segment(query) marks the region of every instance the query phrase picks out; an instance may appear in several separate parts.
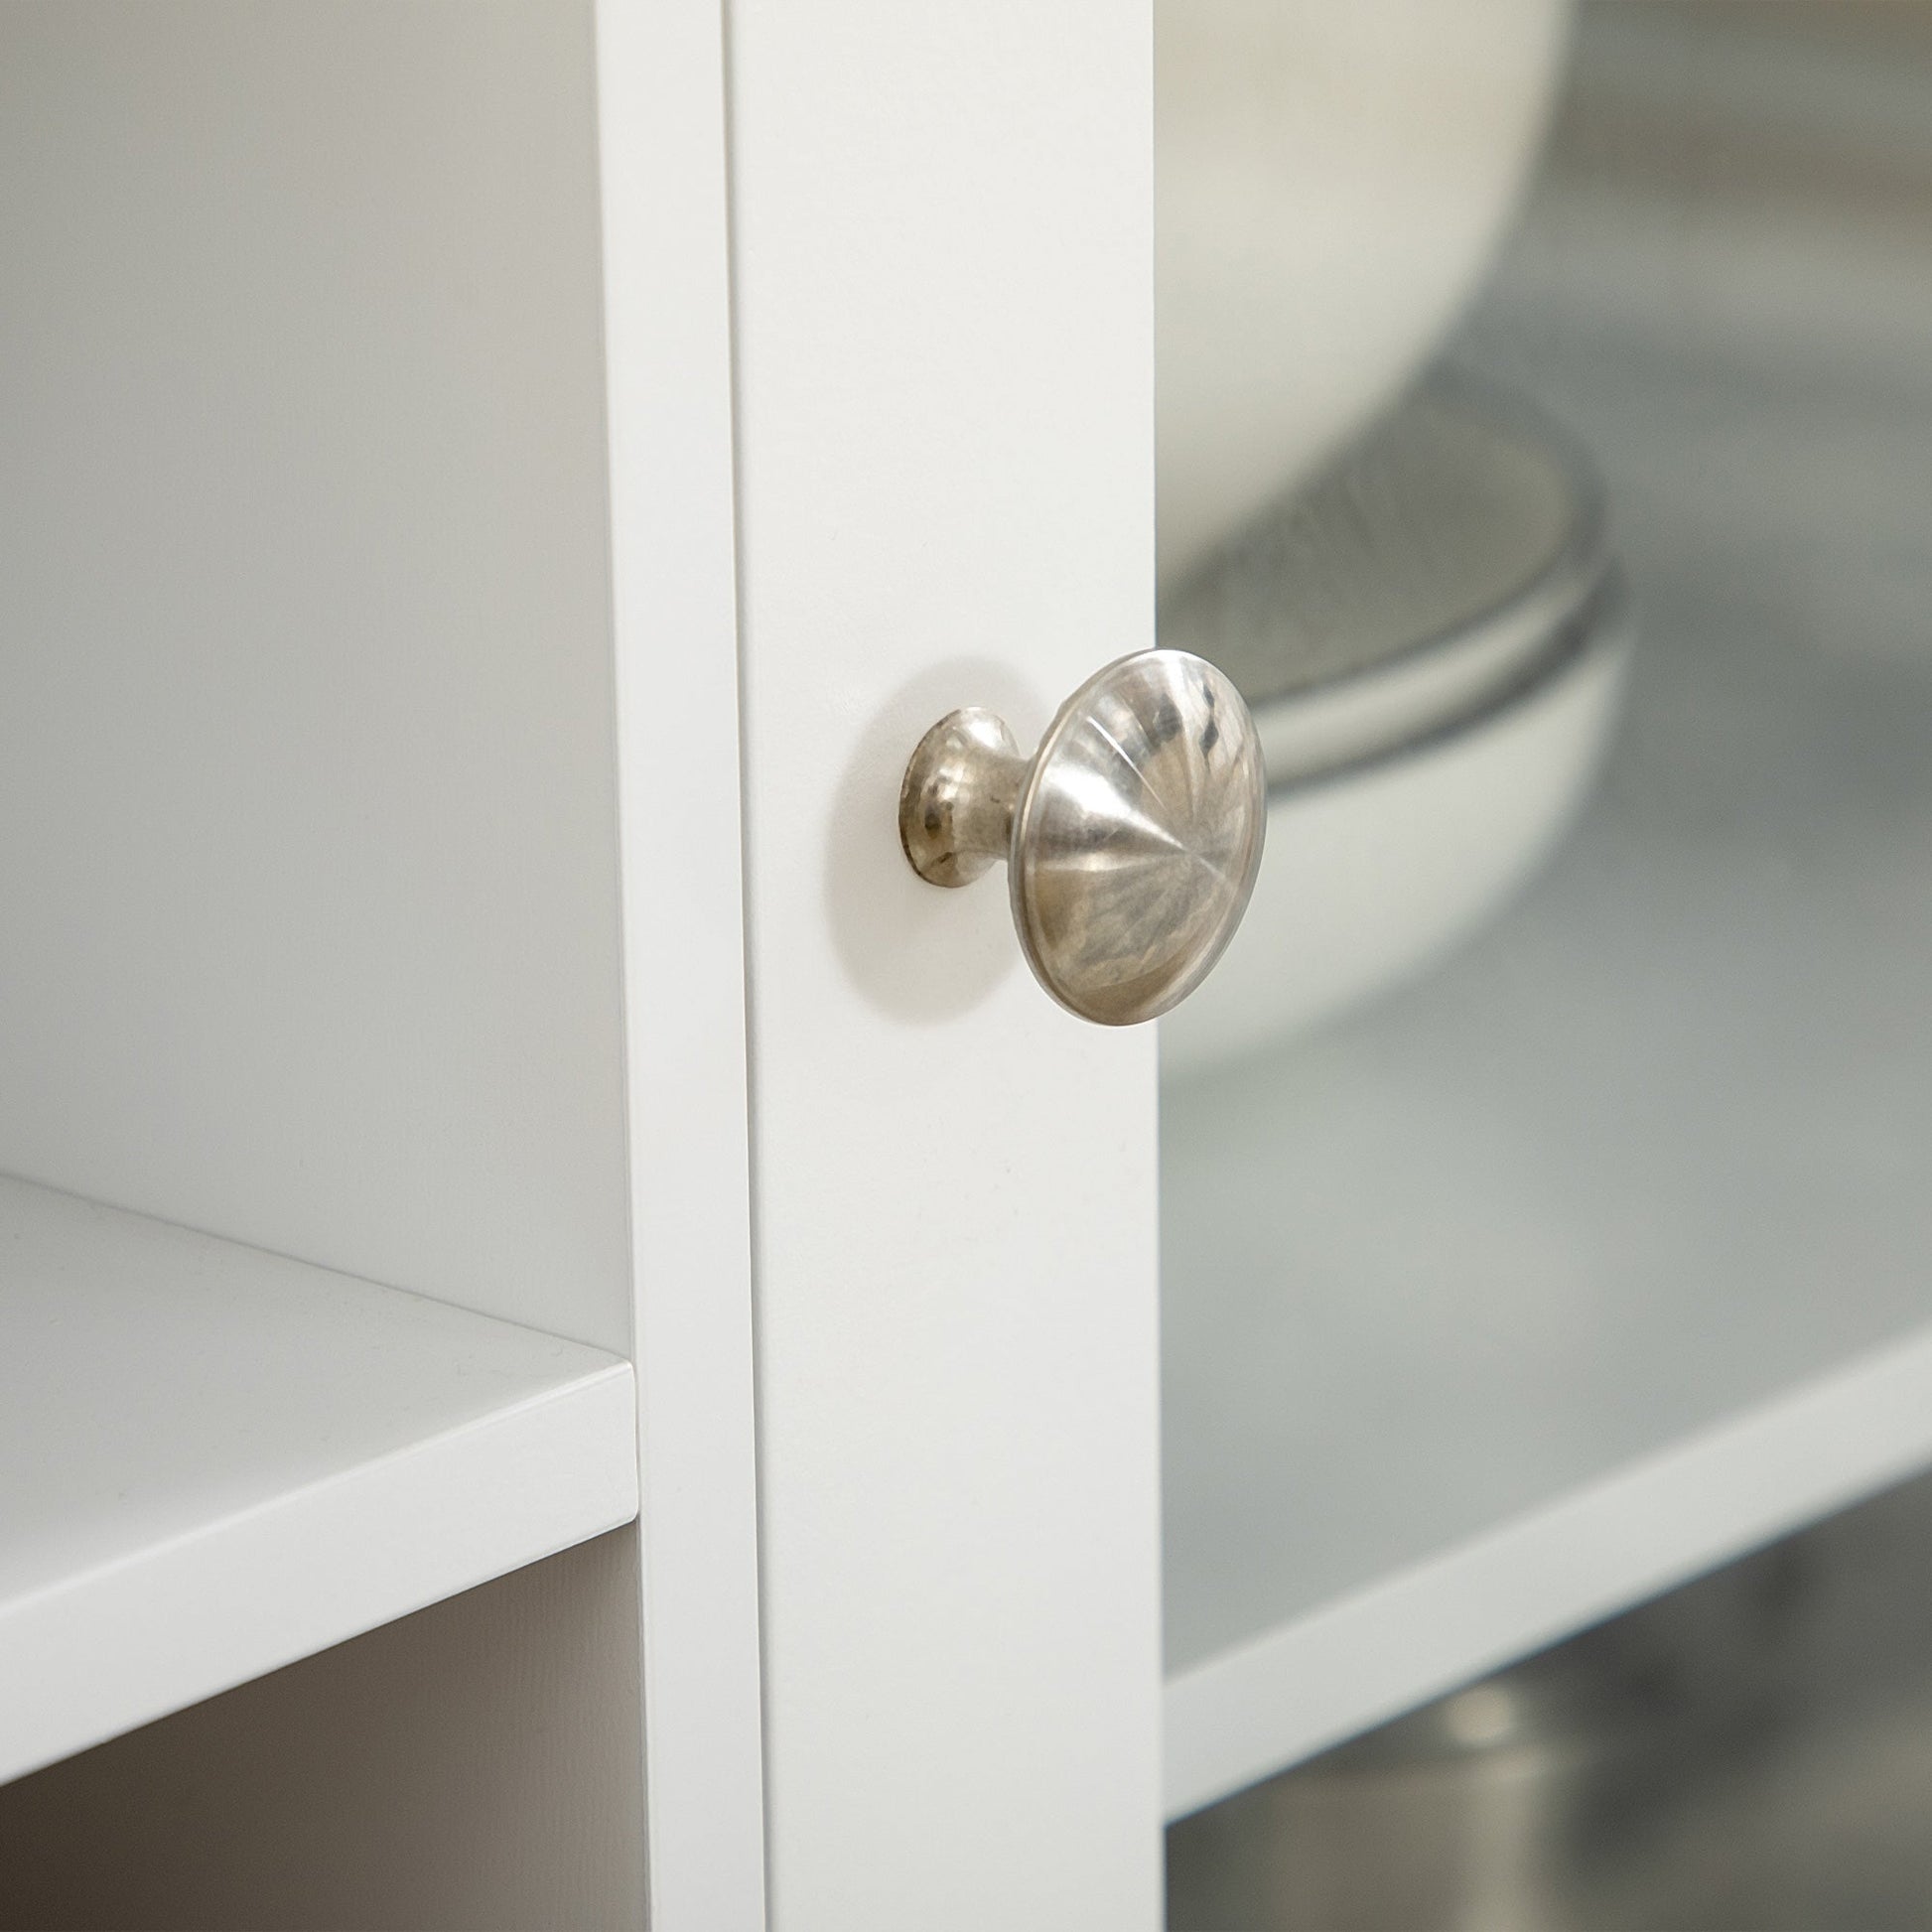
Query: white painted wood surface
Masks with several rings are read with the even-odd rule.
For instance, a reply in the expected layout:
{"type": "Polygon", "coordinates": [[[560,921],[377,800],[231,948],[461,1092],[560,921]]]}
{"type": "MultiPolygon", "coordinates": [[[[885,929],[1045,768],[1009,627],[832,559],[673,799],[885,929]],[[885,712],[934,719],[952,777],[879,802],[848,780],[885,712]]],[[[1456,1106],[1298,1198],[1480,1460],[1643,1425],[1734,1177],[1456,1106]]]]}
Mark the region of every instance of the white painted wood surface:
{"type": "Polygon", "coordinates": [[[629,1365],[586,1346],[20,1182],[0,1179],[0,1778],[10,1777],[627,1521],[636,1509],[633,1383],[629,1365]]]}
{"type": "Polygon", "coordinates": [[[748,1932],[763,1923],[763,1828],[749,1151],[723,27],[719,0],[599,0],[597,48],[624,977],[634,1351],[639,1390],[642,1723],[646,1770],[645,1866],[651,1924],[662,1932],[748,1932]]]}
{"type": "MultiPolygon", "coordinates": [[[[701,6],[80,4],[0,12],[0,219],[10,298],[0,319],[8,654],[0,739],[0,1168],[641,1357],[643,1747],[655,1909],[665,1926],[758,1923],[761,1843],[750,1306],[719,21],[701,6]]],[[[916,13],[843,1],[828,11],[747,6],[732,18],[746,643],[757,1000],[769,1841],[780,1924],[1136,1925],[1158,1916],[1158,1629],[1153,1040],[1078,1029],[1024,977],[997,888],[945,901],[901,871],[892,824],[897,767],[917,731],[953,702],[1001,703],[1025,733],[1097,664],[1150,640],[1152,498],[1148,21],[1088,1],[916,13]],[[974,1210],[934,1217],[932,1164],[900,1165],[939,1095],[944,1184],[974,1210]]],[[[216,1606],[166,1690],[53,1698],[37,1756],[213,1688],[387,1613],[465,1579],[410,1514],[450,1487],[448,1538],[512,1563],[568,1449],[531,1441],[542,1418],[630,1408],[626,1371],[601,1358],[583,1391],[472,1417],[445,1383],[487,1322],[287,1262],[297,1284],[274,1320],[156,1292],[131,1332],[152,1373],[127,1441],[294,1374],[283,1355],[346,1295],[455,1328],[382,1362],[377,1420],[409,1394],[427,1441],[331,1416],[360,1385],[323,1340],[303,1340],[314,1387],[222,1461],[191,1435],[147,1589],[216,1606]],[[398,1500],[372,1556],[345,1526],[393,1480],[398,1500]],[[449,1466],[477,1443],[531,1455],[532,1473],[449,1466]]],[[[39,1541],[85,1513],[56,1484],[39,1541]]],[[[592,1517],[629,1505],[586,1486],[592,1517]]]]}
{"type": "Polygon", "coordinates": [[[0,1],[0,1169],[622,1351],[630,1333],[594,60],[590,6],[525,0],[238,5],[223,0],[0,1]]]}
{"type": "Polygon", "coordinates": [[[772,1921],[784,1932],[919,1926],[923,1932],[1127,1932],[1159,1922],[1155,1039],[1075,1023],[1035,988],[1019,960],[1002,880],[948,895],[918,883],[897,849],[895,802],[904,759],[924,727],[960,703],[1001,707],[1025,742],[1094,667],[1152,640],[1150,30],[1146,8],[1083,0],[1000,0],[910,8],[881,0],[738,0],[730,32],[741,580],[746,715],[768,1845],[772,1921]]]}
{"type": "Polygon", "coordinates": [[[625,1703],[651,1770],[634,1853],[661,1924],[757,1925],[762,1861],[722,36],[717,0],[236,6],[221,0],[86,0],[56,11],[0,0],[0,405],[10,428],[0,458],[0,1167],[638,1357],[637,1444],[648,1499],[629,1654],[575,1661],[625,1703]]]}

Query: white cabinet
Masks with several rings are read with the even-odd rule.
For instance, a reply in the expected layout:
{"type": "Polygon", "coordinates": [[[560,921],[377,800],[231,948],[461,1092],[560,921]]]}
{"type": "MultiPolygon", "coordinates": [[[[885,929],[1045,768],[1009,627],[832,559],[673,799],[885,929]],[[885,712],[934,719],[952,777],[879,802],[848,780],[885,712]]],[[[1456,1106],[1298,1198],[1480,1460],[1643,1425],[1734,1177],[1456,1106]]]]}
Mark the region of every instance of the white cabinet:
{"type": "Polygon", "coordinates": [[[637,1517],[625,1563],[565,1566],[559,1590],[484,1589],[449,1636],[474,1696],[400,1757],[353,1762],[366,1697],[302,1695],[321,1673],[407,1699],[407,1641],[372,1638],[225,1705],[258,1711],[259,1751],[181,1749],[162,1782],[199,1860],[100,1857],[101,1787],[218,1718],[186,1717],[10,1792],[0,1915],[126,1922],[552,1922],[724,1926],[784,1925],[1152,1925],[1159,1907],[1155,1042],[1073,1022],[1025,977],[998,893],[936,895],[904,870],[894,813],[909,744],[950,705],[1000,704],[1024,734],[1098,664],[1152,641],[1150,47],[1146,17],[1093,4],[897,9],[688,4],[8,5],[0,9],[6,546],[0,874],[0,1759],[18,1773],[637,1517]],[[489,1685],[557,1671],[579,1686],[524,1756],[486,1742],[489,1685]],[[612,1830],[611,1734],[642,1772],[612,1830]],[[290,1848],[266,1868],[207,1834],[290,1848]]]}
{"type": "MultiPolygon", "coordinates": [[[[1154,640],[1151,51],[1147,13],[1091,0],[576,0],[0,1],[0,1924],[653,1925],[666,1932],[1153,1928],[1162,1822],[1932,1455],[1925,1295],[1895,1275],[1821,1287],[1795,1262],[1750,1306],[1602,1294],[1618,1228],[1507,1212],[1522,1154],[1570,1132],[1552,1037],[1609,909],[1586,898],[1522,979],[1524,1035],[1499,1051],[1481,1001],[1320,1049],[1171,1092],[1162,1131],[1153,1032],[1083,1025],[1027,976],[1000,886],[937,894],[910,874],[896,829],[905,756],[944,711],[989,705],[1029,743],[1089,672],[1154,640]],[[1488,1068],[1489,1136],[1441,1171],[1474,1224],[1387,1178],[1433,1161],[1472,1060],[1488,1068]],[[1496,1309],[1497,1283],[1542,1312],[1526,1351],[1469,1344],[1454,1308],[1496,1309]],[[1419,1250],[1439,1255],[1419,1317],[1402,1271],[1419,1250]]],[[[1601,1142],[1631,1199],[1647,1180],[1642,1119],[1601,1142]]],[[[1745,1182],[1694,1194],[1714,1227],[1750,1211],[1745,1182]]],[[[1668,812],[1645,821],[1656,851],[1706,851],[1668,812]]],[[[1684,1107],[1728,1066],[1685,1060],[1684,1107]]]]}

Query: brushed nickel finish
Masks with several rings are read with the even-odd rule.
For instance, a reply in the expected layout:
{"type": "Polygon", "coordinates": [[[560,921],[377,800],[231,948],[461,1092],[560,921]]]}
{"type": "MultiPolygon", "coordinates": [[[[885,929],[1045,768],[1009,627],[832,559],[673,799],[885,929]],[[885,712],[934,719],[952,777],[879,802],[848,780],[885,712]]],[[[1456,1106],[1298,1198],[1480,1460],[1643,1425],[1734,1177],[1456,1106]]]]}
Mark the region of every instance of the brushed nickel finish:
{"type": "Polygon", "coordinates": [[[900,840],[913,870],[934,886],[963,887],[1002,859],[1008,861],[1014,920],[1027,961],[1045,990],[1069,1012],[1103,1025],[1131,1025],[1154,1019],[1187,996],[1207,975],[1240,922],[1258,872],[1266,820],[1263,759],[1249,710],[1231,681],[1207,661],[1182,651],[1156,648],[1106,666],[1067,699],[1031,759],[1022,756],[1003,721],[983,710],[956,710],[925,733],[906,767],[899,803],[900,840]]]}

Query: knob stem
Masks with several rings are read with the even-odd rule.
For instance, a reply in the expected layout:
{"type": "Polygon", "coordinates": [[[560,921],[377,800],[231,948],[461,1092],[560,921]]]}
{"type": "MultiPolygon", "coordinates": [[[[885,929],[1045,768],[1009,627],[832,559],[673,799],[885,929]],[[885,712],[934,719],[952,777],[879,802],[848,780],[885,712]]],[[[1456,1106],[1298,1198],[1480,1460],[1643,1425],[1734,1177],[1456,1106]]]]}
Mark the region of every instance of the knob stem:
{"type": "Polygon", "coordinates": [[[1021,754],[1007,724],[990,710],[964,709],[950,713],[924,735],[906,766],[899,801],[899,833],[906,857],[922,880],[943,887],[963,887],[1010,857],[1015,813],[1033,761],[1021,754]]]}

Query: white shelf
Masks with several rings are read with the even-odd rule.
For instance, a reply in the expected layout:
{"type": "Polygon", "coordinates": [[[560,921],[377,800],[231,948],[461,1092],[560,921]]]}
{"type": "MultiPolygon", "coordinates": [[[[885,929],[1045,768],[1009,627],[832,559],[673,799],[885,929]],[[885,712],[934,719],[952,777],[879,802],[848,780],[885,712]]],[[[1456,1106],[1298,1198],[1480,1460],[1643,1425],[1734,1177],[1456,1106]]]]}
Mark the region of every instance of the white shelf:
{"type": "Polygon", "coordinates": [[[0,1179],[0,1779],[9,1778],[629,1520],[636,1508],[634,1406],[630,1366],[597,1349],[21,1182],[0,1179]]]}

